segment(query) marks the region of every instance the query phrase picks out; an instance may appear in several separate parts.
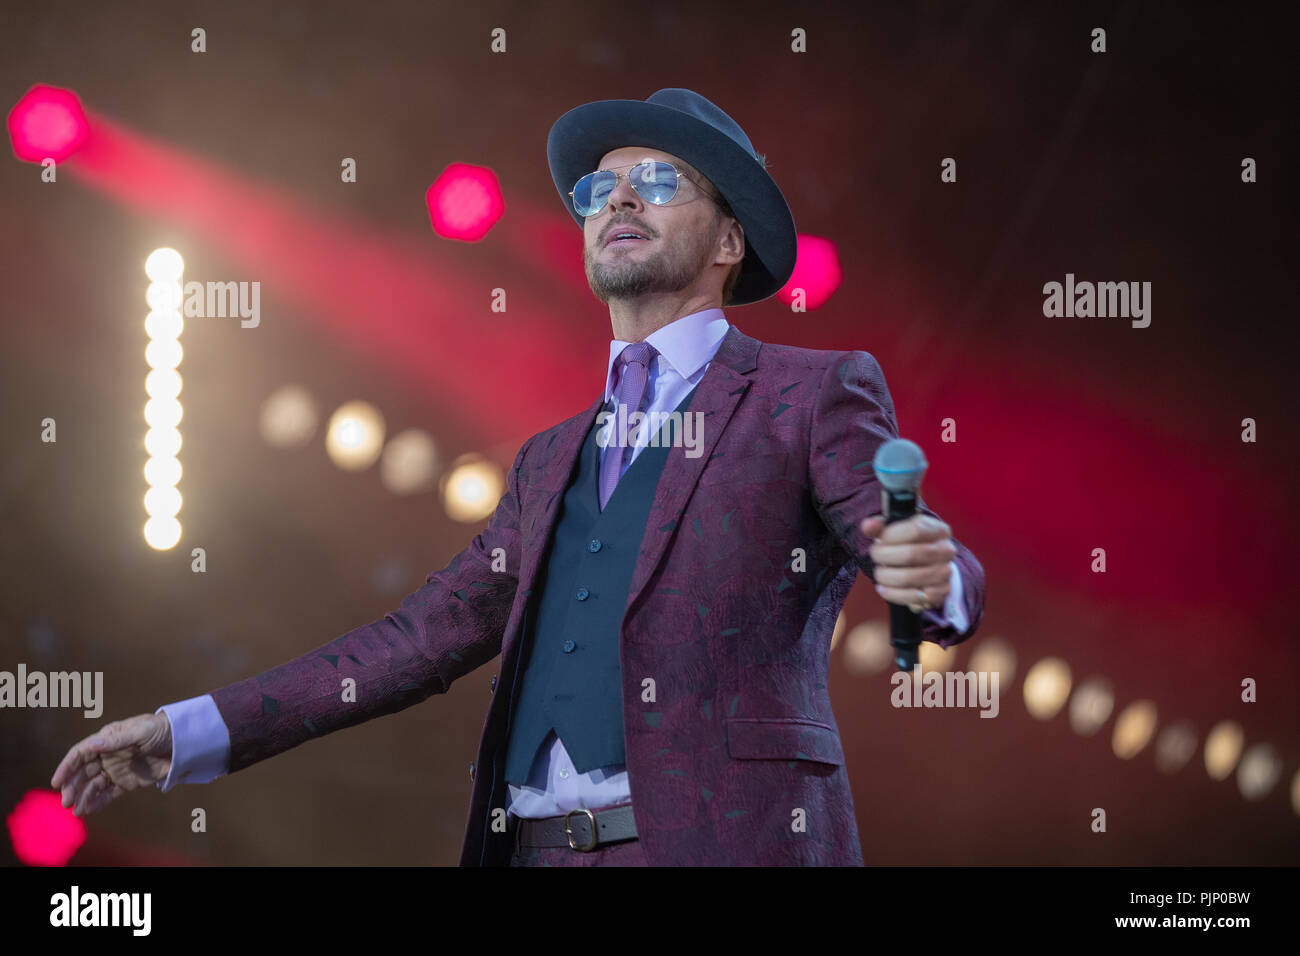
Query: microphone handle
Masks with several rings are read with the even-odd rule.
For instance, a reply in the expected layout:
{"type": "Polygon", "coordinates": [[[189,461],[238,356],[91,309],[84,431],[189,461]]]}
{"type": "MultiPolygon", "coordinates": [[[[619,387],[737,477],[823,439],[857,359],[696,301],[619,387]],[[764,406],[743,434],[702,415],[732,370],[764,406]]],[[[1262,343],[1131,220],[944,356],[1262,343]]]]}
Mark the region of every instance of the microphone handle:
{"type": "MultiPolygon", "coordinates": [[[[912,672],[918,663],[918,649],[921,638],[921,617],[907,606],[890,603],[890,642],[895,650],[895,663],[899,670],[912,672]]],[[[884,519],[886,524],[912,517],[916,513],[917,495],[913,492],[893,492],[882,490],[884,519]]]]}

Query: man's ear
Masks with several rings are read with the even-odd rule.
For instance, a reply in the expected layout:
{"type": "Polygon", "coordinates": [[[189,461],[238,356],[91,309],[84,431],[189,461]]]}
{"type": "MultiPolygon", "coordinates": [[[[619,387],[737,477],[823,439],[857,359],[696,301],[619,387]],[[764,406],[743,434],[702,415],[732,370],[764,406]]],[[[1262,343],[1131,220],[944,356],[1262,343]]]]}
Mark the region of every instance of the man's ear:
{"type": "Polygon", "coordinates": [[[740,260],[736,261],[743,261],[746,250],[746,242],[743,229],[738,220],[732,217],[732,223],[729,227],[729,233],[733,228],[739,233],[740,239],[739,245],[740,253],[740,260]]]}

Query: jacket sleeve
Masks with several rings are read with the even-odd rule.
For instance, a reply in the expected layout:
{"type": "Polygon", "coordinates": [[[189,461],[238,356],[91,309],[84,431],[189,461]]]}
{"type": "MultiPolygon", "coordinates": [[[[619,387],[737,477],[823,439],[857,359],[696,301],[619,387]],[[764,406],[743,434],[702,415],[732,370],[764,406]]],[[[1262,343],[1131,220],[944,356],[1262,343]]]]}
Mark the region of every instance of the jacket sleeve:
{"type": "Polygon", "coordinates": [[[382,715],[394,713],[448,689],[452,682],[498,655],[517,587],[521,556],[519,471],[533,439],[529,439],[519,452],[507,478],[507,488],[485,528],[441,570],[429,575],[424,585],[403,599],[399,608],[320,647],[261,674],[211,692],[230,734],[229,773],[236,771],[314,738],[382,715]],[[505,570],[492,570],[496,548],[503,553],[505,570]],[[344,682],[350,678],[355,684],[346,695],[344,682]]]}
{"type": "MultiPolygon", "coordinates": [[[[872,542],[857,526],[863,519],[883,512],[882,489],[871,466],[877,449],[885,441],[899,437],[894,407],[879,363],[866,351],[853,351],[840,356],[826,369],[811,420],[809,475],[814,503],[824,522],[854,558],[860,570],[874,580],[874,565],[868,553],[872,542]]],[[[984,614],[984,569],[973,553],[954,536],[955,562],[961,576],[962,596],[968,627],[960,632],[943,618],[943,608],[921,612],[922,638],[947,647],[973,636],[984,614]]],[[[937,517],[920,496],[917,511],[937,517]]]]}

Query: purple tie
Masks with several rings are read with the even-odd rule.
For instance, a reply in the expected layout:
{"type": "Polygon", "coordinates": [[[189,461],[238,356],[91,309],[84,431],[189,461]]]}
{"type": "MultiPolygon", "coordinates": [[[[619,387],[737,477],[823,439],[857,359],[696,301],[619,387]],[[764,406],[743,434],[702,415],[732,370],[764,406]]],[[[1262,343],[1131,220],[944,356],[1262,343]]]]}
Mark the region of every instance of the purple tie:
{"type": "MultiPolygon", "coordinates": [[[[626,407],[627,418],[640,409],[648,380],[649,366],[658,352],[652,345],[644,341],[631,344],[624,348],[615,362],[618,383],[615,393],[615,414],[620,404],[626,407]]],[[[618,436],[616,422],[611,423],[610,442],[605,449],[600,471],[599,482],[600,507],[603,511],[621,476],[623,458],[631,449],[617,445],[618,436]]],[[[627,438],[632,441],[632,429],[627,438]]]]}

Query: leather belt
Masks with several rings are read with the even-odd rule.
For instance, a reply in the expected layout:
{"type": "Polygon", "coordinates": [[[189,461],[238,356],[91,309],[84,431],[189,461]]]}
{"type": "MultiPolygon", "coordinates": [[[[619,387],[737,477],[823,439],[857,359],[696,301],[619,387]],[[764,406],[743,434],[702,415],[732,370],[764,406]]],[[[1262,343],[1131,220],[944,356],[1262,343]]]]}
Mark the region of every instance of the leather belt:
{"type": "Polygon", "coordinates": [[[578,809],[563,815],[538,819],[516,818],[518,825],[517,837],[520,845],[531,847],[566,847],[586,853],[604,845],[637,838],[633,812],[631,803],[618,806],[596,810],[578,809]]]}

